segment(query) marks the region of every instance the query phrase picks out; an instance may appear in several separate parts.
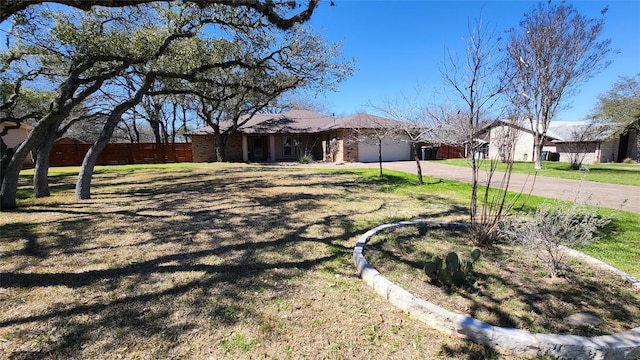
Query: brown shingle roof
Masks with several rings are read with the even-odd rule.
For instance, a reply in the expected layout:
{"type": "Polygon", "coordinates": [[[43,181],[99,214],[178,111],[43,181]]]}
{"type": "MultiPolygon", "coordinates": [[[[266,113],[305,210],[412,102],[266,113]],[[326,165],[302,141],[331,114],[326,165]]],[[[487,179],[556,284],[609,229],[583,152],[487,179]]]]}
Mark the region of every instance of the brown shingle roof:
{"type": "MultiPolygon", "coordinates": [[[[364,113],[360,113],[339,118],[336,118],[308,110],[293,110],[288,112],[280,114],[256,114],[246,123],[237,130],[237,133],[248,134],[294,134],[317,133],[324,131],[335,129],[356,128],[377,128],[398,125],[395,121],[377,116],[364,113]]],[[[188,135],[203,135],[214,134],[213,129],[209,126],[190,131],[188,135]]],[[[221,129],[226,129],[230,124],[222,122],[221,129]]]]}
{"type": "Polygon", "coordinates": [[[350,129],[365,128],[369,129],[382,128],[387,128],[398,127],[399,122],[389,119],[365,113],[359,113],[347,116],[336,119],[335,123],[327,129],[350,129]]]}
{"type": "Polygon", "coordinates": [[[294,110],[281,114],[257,114],[238,130],[238,132],[248,134],[281,134],[304,133],[316,133],[321,131],[335,121],[333,117],[307,110],[294,110]]]}

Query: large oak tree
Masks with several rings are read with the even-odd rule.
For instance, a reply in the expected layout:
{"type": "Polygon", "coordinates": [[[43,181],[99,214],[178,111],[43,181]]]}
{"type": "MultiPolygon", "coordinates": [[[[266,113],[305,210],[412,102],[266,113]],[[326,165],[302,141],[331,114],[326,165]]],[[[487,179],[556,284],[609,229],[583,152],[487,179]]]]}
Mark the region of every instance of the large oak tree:
{"type": "MultiPolygon", "coordinates": [[[[86,17],[70,12],[45,14],[46,9],[36,15],[32,12],[17,17],[14,31],[19,32],[21,40],[28,39],[18,44],[19,50],[12,48],[2,55],[3,65],[1,74],[6,77],[21,70],[13,64],[27,64],[38,67],[39,81],[49,81],[55,91],[55,96],[50,105],[48,112],[41,117],[26,141],[18,147],[7,167],[5,176],[0,192],[2,209],[14,208],[16,204],[17,181],[22,162],[28,152],[59,134],[59,126],[68,118],[72,111],[117,77],[123,76],[134,66],[147,66],[147,71],[157,71],[149,65],[172,49],[173,43],[196,36],[202,28],[234,13],[237,19],[244,17],[252,22],[251,26],[264,26],[282,29],[288,29],[309,18],[317,2],[309,0],[308,7],[295,14],[295,7],[282,3],[251,1],[201,1],[198,6],[184,6],[182,12],[168,22],[169,26],[163,30],[149,23],[138,28],[130,28],[140,24],[135,21],[125,22],[121,20],[148,16],[138,7],[121,7],[125,2],[112,2],[121,12],[121,16],[113,16],[112,12],[99,8],[86,17]],[[185,23],[184,14],[205,16],[193,16],[185,23]],[[97,17],[103,16],[103,21],[95,21],[97,17]]],[[[237,65],[238,59],[223,59],[212,67],[230,67],[237,65]]],[[[38,2],[25,1],[18,11],[38,2]]],[[[5,18],[15,13],[3,6],[5,18]]],[[[46,175],[41,175],[33,179],[38,187],[36,179],[46,179],[46,175]]],[[[84,2],[79,8],[89,8],[89,2],[84,2]]],[[[237,27],[238,31],[248,30],[248,27],[237,27]]],[[[46,174],[46,170],[38,172],[46,174]]]]}

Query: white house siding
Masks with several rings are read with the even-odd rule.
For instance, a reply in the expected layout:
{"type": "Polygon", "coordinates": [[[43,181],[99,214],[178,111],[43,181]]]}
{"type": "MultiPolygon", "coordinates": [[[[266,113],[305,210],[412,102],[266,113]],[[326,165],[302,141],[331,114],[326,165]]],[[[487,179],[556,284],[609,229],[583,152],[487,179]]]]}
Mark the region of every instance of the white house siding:
{"type": "MultiPolygon", "coordinates": [[[[513,129],[517,132],[517,137],[514,155],[514,161],[532,161],[533,141],[533,135],[527,131],[517,130],[513,129]]],[[[489,158],[496,159],[500,159],[500,141],[495,139],[499,139],[507,132],[508,127],[504,126],[496,126],[491,128],[489,154],[489,158]]]]}
{"type": "MultiPolygon", "coordinates": [[[[588,144],[584,144],[579,146],[580,153],[584,155],[582,163],[585,164],[591,164],[600,162],[599,157],[601,154],[601,143],[590,143],[588,144]]],[[[576,146],[571,144],[564,143],[556,144],[557,150],[560,154],[559,161],[564,162],[571,162],[572,157],[576,150],[576,146]]]]}
{"type": "MultiPolygon", "coordinates": [[[[382,161],[402,161],[411,160],[410,147],[407,142],[388,141],[384,141],[382,145],[382,161]]],[[[358,145],[358,162],[377,162],[379,158],[378,151],[378,145],[361,142],[358,145]]]]}

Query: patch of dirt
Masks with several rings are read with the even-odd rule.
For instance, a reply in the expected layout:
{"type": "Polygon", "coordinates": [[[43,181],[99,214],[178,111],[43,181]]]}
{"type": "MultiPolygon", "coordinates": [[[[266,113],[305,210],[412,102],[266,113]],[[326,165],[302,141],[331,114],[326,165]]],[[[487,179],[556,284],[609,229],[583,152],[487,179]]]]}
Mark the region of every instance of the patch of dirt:
{"type": "Polygon", "coordinates": [[[550,279],[545,268],[529,249],[517,244],[499,244],[488,250],[483,250],[480,259],[474,266],[474,278],[477,282],[476,287],[456,288],[451,289],[435,286],[423,270],[424,262],[436,255],[442,258],[450,251],[455,251],[464,259],[469,259],[469,253],[472,249],[461,232],[430,228],[425,236],[420,236],[416,227],[393,229],[372,237],[365,250],[365,256],[370,263],[387,278],[418,297],[429,301],[446,309],[470,316],[497,326],[522,329],[535,333],[551,333],[587,336],[596,336],[622,332],[640,326],[640,291],[618,275],[596,267],[577,259],[568,259],[561,277],[550,279]],[[600,324],[573,325],[567,318],[580,313],[593,315],[601,320],[600,324]]]}

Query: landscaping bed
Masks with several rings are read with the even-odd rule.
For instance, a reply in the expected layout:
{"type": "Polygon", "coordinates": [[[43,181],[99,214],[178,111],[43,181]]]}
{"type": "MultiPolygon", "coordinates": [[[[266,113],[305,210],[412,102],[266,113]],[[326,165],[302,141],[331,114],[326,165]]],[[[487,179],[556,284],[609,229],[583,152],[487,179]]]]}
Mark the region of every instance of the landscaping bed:
{"type": "Polygon", "coordinates": [[[617,275],[577,259],[568,260],[559,277],[551,278],[547,270],[530,250],[521,245],[505,242],[483,250],[480,260],[474,266],[475,286],[456,288],[439,287],[430,283],[430,279],[423,271],[424,263],[435,255],[443,257],[450,251],[455,251],[464,259],[469,259],[469,253],[473,248],[459,230],[429,229],[426,235],[421,236],[416,227],[401,227],[388,230],[372,237],[366,244],[365,253],[368,262],[388,279],[416,296],[449,310],[470,316],[496,326],[522,329],[534,333],[550,333],[586,336],[605,335],[628,330],[640,326],[640,289],[617,275]]]}

